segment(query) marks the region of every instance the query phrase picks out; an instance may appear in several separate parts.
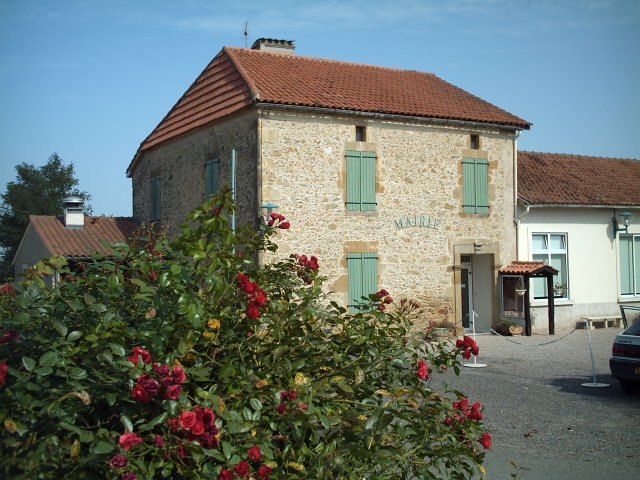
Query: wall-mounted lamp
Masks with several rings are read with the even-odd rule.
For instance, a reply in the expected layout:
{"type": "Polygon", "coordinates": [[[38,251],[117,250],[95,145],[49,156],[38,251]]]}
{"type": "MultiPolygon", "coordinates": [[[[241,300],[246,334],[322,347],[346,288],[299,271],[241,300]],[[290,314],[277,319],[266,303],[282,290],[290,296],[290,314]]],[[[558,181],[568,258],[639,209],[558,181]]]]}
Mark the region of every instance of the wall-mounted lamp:
{"type": "Polygon", "coordinates": [[[621,231],[628,233],[628,226],[633,216],[633,214],[629,212],[625,211],[617,214],[618,219],[616,219],[616,214],[612,219],[614,236],[621,231]],[[621,223],[624,226],[620,226],[621,223]]]}
{"type": "Polygon", "coordinates": [[[266,225],[270,217],[271,213],[273,213],[274,209],[280,208],[279,207],[279,205],[269,202],[260,206],[261,211],[260,222],[265,225],[266,225]]]}

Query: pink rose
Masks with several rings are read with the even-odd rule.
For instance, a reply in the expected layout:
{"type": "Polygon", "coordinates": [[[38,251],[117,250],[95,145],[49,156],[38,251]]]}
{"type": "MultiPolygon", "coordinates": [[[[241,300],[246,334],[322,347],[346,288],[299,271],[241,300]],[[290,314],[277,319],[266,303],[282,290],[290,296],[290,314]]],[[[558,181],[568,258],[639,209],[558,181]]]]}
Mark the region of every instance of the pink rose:
{"type": "Polygon", "coordinates": [[[118,444],[125,450],[129,450],[133,446],[137,444],[142,442],[142,440],[139,436],[132,432],[126,432],[121,435],[118,440],[118,444]]]}

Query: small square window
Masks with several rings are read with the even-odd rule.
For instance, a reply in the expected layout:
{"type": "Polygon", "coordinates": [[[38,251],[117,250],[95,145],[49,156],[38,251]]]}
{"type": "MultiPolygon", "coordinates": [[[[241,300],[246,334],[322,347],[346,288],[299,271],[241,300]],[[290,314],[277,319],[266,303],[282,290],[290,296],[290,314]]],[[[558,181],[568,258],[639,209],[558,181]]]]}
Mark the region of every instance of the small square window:
{"type": "Polygon", "coordinates": [[[480,147],[480,140],[479,135],[472,135],[474,134],[470,135],[470,149],[479,149],[480,147]]]}
{"type": "Polygon", "coordinates": [[[366,141],[366,128],[363,126],[356,126],[355,129],[355,141],[362,142],[366,141]]]}

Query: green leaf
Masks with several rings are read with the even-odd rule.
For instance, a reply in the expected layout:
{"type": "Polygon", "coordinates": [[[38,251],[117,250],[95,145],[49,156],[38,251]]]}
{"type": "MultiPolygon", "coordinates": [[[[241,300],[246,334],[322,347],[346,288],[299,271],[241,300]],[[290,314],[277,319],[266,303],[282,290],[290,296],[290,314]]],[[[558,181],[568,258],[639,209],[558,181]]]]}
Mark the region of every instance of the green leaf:
{"type": "Polygon", "coordinates": [[[104,441],[98,441],[93,451],[93,453],[98,454],[105,454],[110,452],[114,450],[114,445],[115,444],[104,441]]]}
{"type": "Polygon", "coordinates": [[[144,431],[150,430],[152,429],[159,424],[163,423],[168,417],[168,413],[167,412],[163,412],[163,413],[157,416],[149,422],[142,425],[139,428],[144,431]]]}
{"type": "Polygon", "coordinates": [[[259,400],[255,398],[251,398],[250,400],[250,404],[253,409],[257,412],[261,411],[263,406],[262,407],[262,403],[259,400]]]}
{"type": "Polygon", "coordinates": [[[114,290],[118,288],[119,284],[119,280],[118,276],[114,274],[110,274],[108,277],[108,287],[110,290],[114,290]]]}
{"type": "Polygon", "coordinates": [[[83,332],[76,330],[77,331],[73,331],[66,337],[67,341],[72,342],[82,337],[83,333],[83,332]]]}
{"type": "Polygon", "coordinates": [[[56,320],[52,322],[53,326],[56,330],[62,337],[66,337],[68,330],[66,326],[59,321],[56,320]]]}
{"type": "Polygon", "coordinates": [[[24,356],[22,358],[22,362],[24,366],[27,371],[31,371],[36,367],[37,363],[36,361],[28,357],[24,356]]]}
{"type": "Polygon", "coordinates": [[[124,427],[127,432],[133,432],[133,425],[131,420],[125,415],[120,415],[120,420],[124,427]]]}
{"type": "Polygon", "coordinates": [[[72,367],[69,372],[69,376],[72,378],[76,379],[80,379],[87,378],[88,376],[87,371],[81,368],[77,367],[72,367]]]}
{"type": "Polygon", "coordinates": [[[54,351],[48,351],[43,354],[39,359],[39,364],[44,367],[48,367],[52,366],[56,364],[59,357],[58,353],[54,351]]]}

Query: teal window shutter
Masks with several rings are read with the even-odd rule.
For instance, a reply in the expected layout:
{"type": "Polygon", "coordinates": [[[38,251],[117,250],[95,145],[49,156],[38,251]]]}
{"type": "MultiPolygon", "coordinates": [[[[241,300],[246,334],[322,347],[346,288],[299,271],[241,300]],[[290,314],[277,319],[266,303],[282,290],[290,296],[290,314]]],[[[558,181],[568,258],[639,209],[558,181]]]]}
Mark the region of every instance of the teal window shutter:
{"type": "Polygon", "coordinates": [[[620,295],[638,295],[640,292],[640,235],[620,235],[619,240],[620,262],[620,295]]]}
{"type": "Polygon", "coordinates": [[[150,207],[151,221],[159,221],[161,217],[161,211],[160,207],[161,203],[160,190],[160,177],[153,177],[150,181],[150,207]]]}
{"type": "Polygon", "coordinates": [[[349,296],[348,304],[349,310],[353,312],[357,311],[356,306],[362,302],[362,298],[377,292],[377,253],[373,252],[356,252],[347,254],[348,274],[348,298],[349,296]]]}
{"type": "Polygon", "coordinates": [[[348,211],[375,211],[376,207],[376,193],[375,189],[376,171],[376,154],[373,152],[361,151],[347,151],[346,159],[347,181],[346,206],[348,211]]]}
{"type": "Polygon", "coordinates": [[[489,212],[488,185],[488,160],[480,158],[464,158],[462,163],[463,187],[463,209],[464,213],[472,213],[481,214],[489,212]]]}
{"type": "Polygon", "coordinates": [[[205,162],[205,196],[208,200],[211,195],[218,193],[219,183],[219,161],[216,157],[216,159],[210,159],[205,162]]]}

